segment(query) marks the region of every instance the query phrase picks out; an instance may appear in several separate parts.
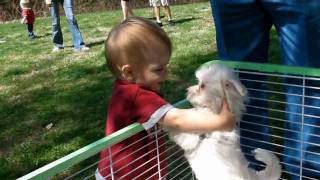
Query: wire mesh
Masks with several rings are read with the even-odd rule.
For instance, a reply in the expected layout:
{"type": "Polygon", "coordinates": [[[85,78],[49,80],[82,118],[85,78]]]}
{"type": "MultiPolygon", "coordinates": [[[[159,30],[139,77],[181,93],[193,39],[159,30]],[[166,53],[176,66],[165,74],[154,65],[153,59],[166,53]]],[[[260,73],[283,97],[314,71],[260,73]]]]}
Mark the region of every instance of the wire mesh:
{"type": "Polygon", "coordinates": [[[241,70],[236,70],[241,80],[248,90],[249,98],[247,105],[247,112],[240,123],[241,135],[241,146],[247,157],[251,162],[251,167],[262,166],[259,162],[254,161],[250,150],[257,148],[262,148],[270,150],[280,158],[283,170],[282,179],[318,179],[320,175],[319,169],[320,165],[320,146],[319,141],[320,129],[319,125],[320,117],[320,110],[319,106],[320,100],[320,78],[275,73],[265,73],[241,70]]]}

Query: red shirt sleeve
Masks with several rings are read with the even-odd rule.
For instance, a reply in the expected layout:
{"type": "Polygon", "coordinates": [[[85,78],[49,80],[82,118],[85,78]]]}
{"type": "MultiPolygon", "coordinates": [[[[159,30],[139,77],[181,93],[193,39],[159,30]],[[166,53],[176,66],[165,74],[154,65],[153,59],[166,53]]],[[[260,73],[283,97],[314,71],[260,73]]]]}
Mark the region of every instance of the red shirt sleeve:
{"type": "MultiPolygon", "coordinates": [[[[142,124],[146,122],[150,119],[151,115],[164,105],[168,104],[160,95],[140,85],[127,83],[126,81],[117,80],[114,86],[112,96],[109,104],[108,111],[106,127],[106,136],[133,123],[137,122],[142,124]]],[[[148,125],[151,125],[158,122],[154,121],[148,125]]]]}

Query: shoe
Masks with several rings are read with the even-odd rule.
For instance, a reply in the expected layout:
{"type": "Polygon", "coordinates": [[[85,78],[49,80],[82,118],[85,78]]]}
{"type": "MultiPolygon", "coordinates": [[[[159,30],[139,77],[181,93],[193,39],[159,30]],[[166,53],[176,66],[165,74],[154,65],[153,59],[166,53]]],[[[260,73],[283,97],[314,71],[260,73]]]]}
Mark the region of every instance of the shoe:
{"type": "Polygon", "coordinates": [[[36,35],[32,33],[33,34],[31,34],[27,37],[29,37],[29,40],[34,40],[36,37],[36,35]]]}
{"type": "Polygon", "coordinates": [[[162,22],[156,22],[161,28],[163,26],[162,22]]]}
{"type": "Polygon", "coordinates": [[[175,24],[174,20],[169,20],[168,22],[169,26],[174,26],[175,24]]]}
{"type": "Polygon", "coordinates": [[[85,46],[78,48],[73,48],[74,52],[87,51],[90,49],[89,47],[85,46]]]}
{"type": "Polygon", "coordinates": [[[60,51],[64,49],[65,48],[61,47],[54,46],[53,50],[52,51],[52,52],[56,52],[60,51]]]}

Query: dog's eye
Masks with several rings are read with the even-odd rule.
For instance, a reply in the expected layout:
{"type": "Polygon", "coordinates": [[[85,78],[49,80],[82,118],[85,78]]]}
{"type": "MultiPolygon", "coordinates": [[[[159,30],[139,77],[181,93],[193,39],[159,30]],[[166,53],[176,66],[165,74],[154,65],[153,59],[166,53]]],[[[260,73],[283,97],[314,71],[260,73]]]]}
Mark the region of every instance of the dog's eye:
{"type": "Polygon", "coordinates": [[[205,86],[206,85],[202,84],[200,86],[201,89],[205,88],[205,86]]]}

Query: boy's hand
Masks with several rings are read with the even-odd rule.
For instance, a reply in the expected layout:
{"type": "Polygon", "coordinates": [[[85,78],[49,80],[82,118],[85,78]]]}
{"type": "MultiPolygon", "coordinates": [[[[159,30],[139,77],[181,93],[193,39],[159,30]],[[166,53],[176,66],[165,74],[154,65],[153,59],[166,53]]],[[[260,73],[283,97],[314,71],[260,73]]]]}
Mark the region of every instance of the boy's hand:
{"type": "Polygon", "coordinates": [[[234,127],[236,122],[235,119],[235,117],[233,113],[231,113],[228,107],[228,103],[226,99],[224,98],[223,97],[222,105],[222,109],[220,113],[219,114],[220,118],[221,117],[222,124],[221,128],[223,128],[220,130],[224,130],[229,131],[233,130],[234,127]]]}
{"type": "Polygon", "coordinates": [[[23,17],[20,22],[23,24],[26,23],[26,17],[23,17]]]}

